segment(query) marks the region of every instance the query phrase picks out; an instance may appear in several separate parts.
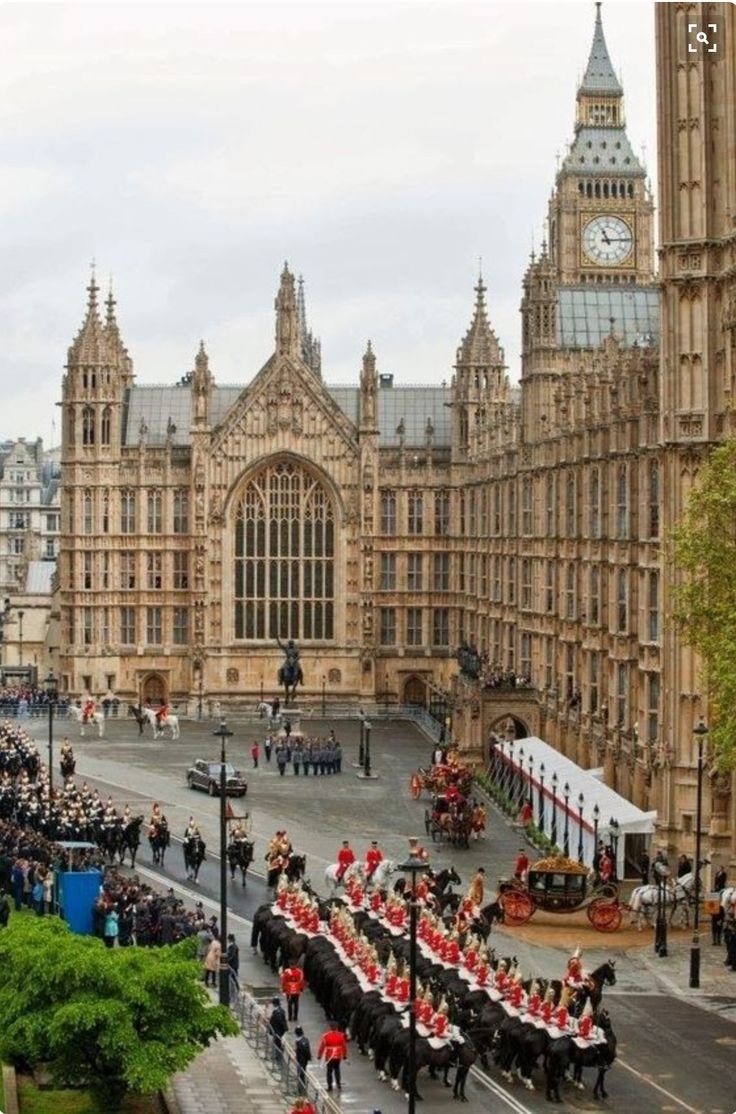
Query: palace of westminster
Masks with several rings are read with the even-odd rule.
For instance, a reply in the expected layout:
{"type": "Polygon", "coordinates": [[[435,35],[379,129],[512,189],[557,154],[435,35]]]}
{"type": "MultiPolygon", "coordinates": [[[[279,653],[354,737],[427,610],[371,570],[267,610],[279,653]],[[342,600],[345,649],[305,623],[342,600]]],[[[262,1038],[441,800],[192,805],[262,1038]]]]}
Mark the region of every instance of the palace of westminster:
{"type": "MultiPolygon", "coordinates": [[[[736,18],[729,4],[655,4],[659,163],[658,270],[654,258],[654,201],[625,129],[623,91],[609,56],[598,6],[590,55],[577,95],[573,139],[556,175],[547,213],[548,241],[523,275],[521,383],[511,388],[480,279],[470,325],[457,350],[451,385],[420,387],[395,384],[368,343],[356,387],[329,387],[322,378],[320,346],[307,328],[302,286],[285,266],[275,301],[275,350],[244,387],[218,387],[203,344],[184,380],[167,387],[138,384],[110,299],[101,306],[93,278],[85,321],[69,350],[62,391],[61,526],[58,578],[62,689],[73,694],[113,690],[121,697],[250,704],[274,692],[282,638],[298,642],[305,678],[303,702],[416,704],[451,708],[455,734],[483,744],[499,724],[542,737],[585,767],[603,767],[607,782],[642,808],[658,809],[661,840],[687,846],[694,825],[696,749],[692,729],[706,709],[696,662],[673,624],[671,590],[676,577],[666,542],[711,444],[732,431],[736,362],[736,18]],[[476,644],[492,672],[512,672],[529,685],[474,687],[459,682],[455,651],[462,641],[476,644]],[[718,25],[718,53],[688,51],[688,23],[718,25]]],[[[726,860],[736,855],[736,795],[730,774],[707,780],[706,811],[712,850],[726,860]]]]}

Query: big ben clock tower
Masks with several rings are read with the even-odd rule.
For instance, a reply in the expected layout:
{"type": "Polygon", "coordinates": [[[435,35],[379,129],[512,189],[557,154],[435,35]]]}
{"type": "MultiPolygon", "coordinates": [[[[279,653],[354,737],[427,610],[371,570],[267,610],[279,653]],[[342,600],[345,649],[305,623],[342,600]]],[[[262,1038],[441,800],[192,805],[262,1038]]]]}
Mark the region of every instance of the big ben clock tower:
{"type": "Polygon", "coordinates": [[[548,210],[550,254],[560,282],[581,284],[652,282],[652,199],[646,185],[645,171],[632,149],[625,128],[623,89],[612,66],[603,31],[600,2],[598,3],[593,41],[585,73],[578,91],[574,139],[560,168],[548,210]]]}
{"type": "Polygon", "coordinates": [[[613,67],[604,36],[600,3],[597,3],[593,40],[587,66],[577,94],[574,138],[558,171],[548,207],[549,240],[539,258],[532,260],[524,279],[522,362],[524,439],[535,439],[549,414],[558,368],[565,366],[565,354],[571,350],[595,350],[612,330],[622,347],[654,345],[658,338],[658,294],[653,277],[653,201],[646,182],[646,171],[632,150],[625,128],[623,89],[613,67]]]}

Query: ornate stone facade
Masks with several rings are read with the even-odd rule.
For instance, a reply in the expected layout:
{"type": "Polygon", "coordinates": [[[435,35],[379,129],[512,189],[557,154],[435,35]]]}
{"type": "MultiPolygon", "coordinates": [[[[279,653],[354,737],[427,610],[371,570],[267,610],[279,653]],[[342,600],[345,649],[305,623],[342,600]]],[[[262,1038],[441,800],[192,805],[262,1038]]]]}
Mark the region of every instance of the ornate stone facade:
{"type": "MultiPolygon", "coordinates": [[[[522,280],[522,388],[509,388],[502,349],[488,321],[483,280],[479,280],[472,323],[458,350],[450,387],[395,387],[367,345],[357,388],[329,388],[322,382],[319,346],[306,327],[303,291],[285,267],[277,296],[275,352],[244,390],[217,386],[202,345],[190,374],[174,388],[137,387],[109,298],[103,321],[92,282],[87,317],[69,353],[63,392],[63,546],[60,565],[63,673],[66,689],[240,702],[272,694],[281,657],[275,638],[295,637],[302,649],[306,700],[451,703],[479,750],[491,729],[511,717],[518,731],[534,730],[585,766],[603,766],[607,781],[641,807],[658,807],[665,839],[687,849],[693,805],[692,728],[701,689],[694,663],[672,628],[666,532],[679,514],[708,444],[730,428],[736,361],[734,55],[687,55],[686,22],[717,20],[732,51],[734,10],[725,5],[658,5],[662,289],[654,278],[652,197],[625,130],[623,92],[610,61],[598,14],[588,67],[578,92],[574,139],[557,175],[548,211],[548,240],[522,280]],[[530,678],[534,688],[475,690],[455,682],[454,648],[465,638],[486,652],[488,665],[530,678]]],[[[734,851],[732,787],[720,780],[713,794],[714,850],[734,851]]]]}

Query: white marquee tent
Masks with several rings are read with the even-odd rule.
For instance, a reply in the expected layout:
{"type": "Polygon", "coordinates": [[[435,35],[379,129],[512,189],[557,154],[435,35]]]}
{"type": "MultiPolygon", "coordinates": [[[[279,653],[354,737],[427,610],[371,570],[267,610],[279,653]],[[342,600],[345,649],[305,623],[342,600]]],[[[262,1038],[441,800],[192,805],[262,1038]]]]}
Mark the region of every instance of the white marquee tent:
{"type": "Polygon", "coordinates": [[[500,756],[509,772],[515,771],[517,779],[522,776],[527,787],[526,796],[532,803],[534,824],[539,824],[541,802],[544,832],[549,836],[555,829],[558,846],[563,846],[566,811],[570,857],[577,859],[582,828],[582,860],[587,865],[592,866],[595,852],[596,810],[598,839],[610,844],[612,831],[618,835],[616,872],[619,879],[625,876],[626,837],[634,835],[650,836],[655,830],[657,811],[644,812],[610,788],[601,780],[602,770],[583,770],[571,760],[537,737],[529,737],[511,741],[499,739],[495,747],[496,756],[500,756]]]}

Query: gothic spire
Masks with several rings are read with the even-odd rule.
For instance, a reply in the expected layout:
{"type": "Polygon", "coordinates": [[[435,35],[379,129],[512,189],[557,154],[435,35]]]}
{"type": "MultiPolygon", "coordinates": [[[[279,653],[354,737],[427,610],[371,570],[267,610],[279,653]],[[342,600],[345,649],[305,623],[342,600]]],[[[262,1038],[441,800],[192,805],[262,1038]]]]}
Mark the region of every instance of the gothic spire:
{"type": "Polygon", "coordinates": [[[99,366],[106,363],[107,349],[105,331],[99,313],[97,298],[99,290],[95,275],[95,265],[92,263],[90,281],[87,287],[88,298],[86,315],[79,332],[68,351],[68,364],[84,364],[92,366],[99,366]]]}
{"type": "Polygon", "coordinates": [[[480,274],[475,289],[476,296],[474,314],[471,324],[457,352],[457,366],[470,365],[481,367],[499,366],[503,364],[503,355],[497,339],[488,319],[485,299],[486,287],[480,274]]]}
{"type": "Polygon", "coordinates": [[[608,50],[603,30],[601,14],[601,0],[596,1],[596,16],[593,40],[585,73],[579,91],[580,93],[602,95],[619,96],[623,94],[623,89],[615,73],[608,50]]]}

